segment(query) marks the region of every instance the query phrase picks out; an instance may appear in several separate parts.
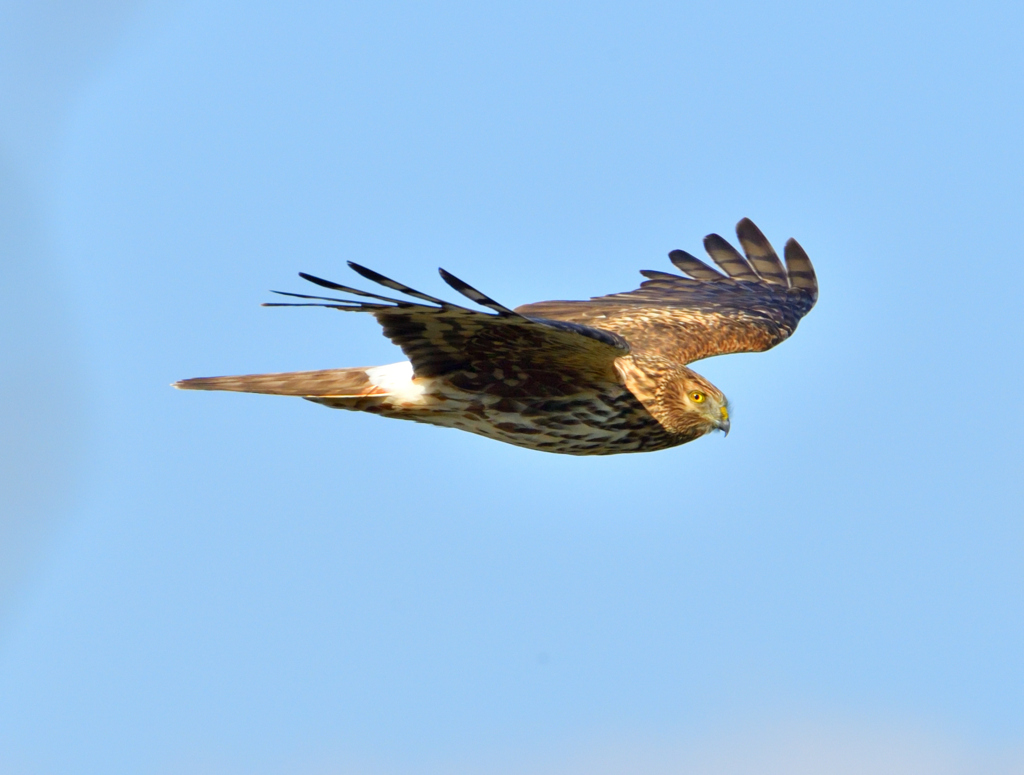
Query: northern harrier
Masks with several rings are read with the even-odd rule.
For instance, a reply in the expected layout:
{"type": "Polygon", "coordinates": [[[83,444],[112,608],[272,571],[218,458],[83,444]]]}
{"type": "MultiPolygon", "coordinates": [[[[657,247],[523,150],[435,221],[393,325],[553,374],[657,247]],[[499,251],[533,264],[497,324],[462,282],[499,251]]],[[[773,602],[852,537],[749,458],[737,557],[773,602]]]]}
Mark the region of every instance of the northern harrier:
{"type": "Polygon", "coordinates": [[[174,384],[188,390],[222,390],[297,396],[332,407],[457,428],[530,449],[577,455],[600,455],[658,450],[686,443],[717,429],[729,433],[728,403],[723,393],[686,365],[717,354],[765,351],[789,337],[817,300],[817,279],[806,253],[793,238],[785,244],[785,266],[758,228],[746,218],[736,228],[746,259],[717,233],[704,238],[705,249],[725,275],[682,250],[671,251],[669,258],[687,277],[647,269],[640,289],[579,301],[546,301],[508,309],[441,269],[441,277],[454,289],[491,312],[467,309],[419,292],[354,263],[348,264],[363,277],[419,301],[397,299],[348,287],[305,274],[301,277],[322,287],[370,300],[363,301],[284,293],[307,302],[265,306],[317,306],[371,313],[410,360],[385,366],[189,379],[174,384]]]}

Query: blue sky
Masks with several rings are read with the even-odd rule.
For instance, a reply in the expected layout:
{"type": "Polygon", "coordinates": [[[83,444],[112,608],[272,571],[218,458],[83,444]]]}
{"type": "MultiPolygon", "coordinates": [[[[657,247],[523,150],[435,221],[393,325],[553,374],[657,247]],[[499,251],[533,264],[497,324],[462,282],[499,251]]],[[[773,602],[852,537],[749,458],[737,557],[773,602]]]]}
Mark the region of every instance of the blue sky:
{"type": "Polygon", "coordinates": [[[1024,273],[1016,239],[1023,201],[1021,9],[1006,3],[714,4],[63,2],[0,2],[0,243],[7,293],[0,315],[0,732],[0,770],[30,773],[133,773],[1020,772],[1024,766],[1024,597],[1020,294],[1024,273]],[[350,283],[352,259],[427,291],[450,294],[435,273],[441,265],[508,305],[629,290],[674,247],[700,254],[701,238],[748,216],[777,246],[796,236],[816,264],[822,297],[791,340],[766,354],[716,358],[696,366],[731,398],[733,431],[660,453],[585,460],[529,452],[462,433],[334,411],[291,398],[173,392],[168,383],[185,377],[387,363],[402,357],[369,318],[312,309],[261,309],[270,288],[304,291],[298,270],[350,283]]]}

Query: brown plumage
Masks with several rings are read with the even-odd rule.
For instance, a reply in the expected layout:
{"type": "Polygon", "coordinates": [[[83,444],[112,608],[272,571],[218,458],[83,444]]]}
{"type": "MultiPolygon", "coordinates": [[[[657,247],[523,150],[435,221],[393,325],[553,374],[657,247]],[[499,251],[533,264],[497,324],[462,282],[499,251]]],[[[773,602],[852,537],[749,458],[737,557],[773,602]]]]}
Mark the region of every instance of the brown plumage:
{"type": "Polygon", "coordinates": [[[527,448],[578,455],[647,451],[677,446],[715,430],[729,431],[728,403],[723,393],[686,365],[715,354],[765,351],[787,338],[817,300],[817,282],[808,256],[794,239],[786,242],[784,265],[753,222],[743,218],[736,228],[745,257],[717,234],[704,239],[706,250],[725,275],[680,249],[668,254],[674,265],[689,276],[646,270],[640,289],[579,301],[546,301],[508,309],[441,269],[442,278],[459,293],[493,312],[470,310],[419,292],[354,263],[349,265],[364,277],[419,301],[382,296],[301,274],[316,285],[369,300],[361,301],[285,293],[309,301],[266,306],[317,306],[373,313],[388,337],[403,350],[410,361],[377,367],[192,379],[174,383],[181,389],[236,391],[300,396],[323,405],[458,428],[527,448]]]}

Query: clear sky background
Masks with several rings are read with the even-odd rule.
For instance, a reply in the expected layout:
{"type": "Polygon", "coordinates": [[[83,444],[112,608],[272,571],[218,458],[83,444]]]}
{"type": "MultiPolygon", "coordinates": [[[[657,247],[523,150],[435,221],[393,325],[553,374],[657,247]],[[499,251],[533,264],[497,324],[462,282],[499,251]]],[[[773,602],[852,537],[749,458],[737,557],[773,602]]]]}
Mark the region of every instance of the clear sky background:
{"type": "Polygon", "coordinates": [[[714,3],[267,3],[263,2],[0,2],[0,667],[0,770],[6,773],[396,774],[401,773],[1024,773],[1024,448],[1021,220],[1024,209],[1024,7],[1006,2],[714,3]],[[793,338],[769,353],[714,359],[697,366],[732,399],[734,431],[660,453],[592,459],[541,455],[463,433],[328,410],[294,398],[174,392],[168,383],[184,377],[388,363],[402,358],[369,318],[315,309],[261,309],[270,288],[304,291],[300,270],[350,283],[350,258],[430,292],[450,293],[434,272],[440,264],[508,305],[636,288],[639,268],[670,269],[669,249],[701,253],[701,237],[750,216],[777,246],[797,237],[818,268],[821,299],[793,338]]]}

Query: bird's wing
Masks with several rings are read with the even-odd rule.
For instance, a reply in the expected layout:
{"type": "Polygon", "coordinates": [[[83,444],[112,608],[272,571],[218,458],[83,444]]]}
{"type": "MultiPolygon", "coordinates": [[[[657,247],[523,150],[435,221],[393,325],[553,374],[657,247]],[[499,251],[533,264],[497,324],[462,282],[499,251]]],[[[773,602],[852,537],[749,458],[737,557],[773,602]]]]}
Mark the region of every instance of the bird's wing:
{"type": "Polygon", "coordinates": [[[703,240],[707,252],[723,272],[719,272],[685,251],[673,250],[668,257],[687,277],[648,269],[641,272],[647,279],[637,290],[593,298],[588,301],[547,301],[520,306],[515,310],[524,315],[569,321],[613,331],[625,337],[634,353],[660,355],[684,364],[719,354],[766,351],[788,337],[814,305],[818,294],[817,280],[808,255],[793,238],[786,243],[784,265],[760,230],[748,219],[743,219],[735,227],[746,258],[716,233],[703,240]]]}
{"type": "Polygon", "coordinates": [[[322,306],[340,310],[370,312],[382,326],[384,334],[408,355],[417,378],[445,376],[451,384],[464,389],[504,395],[556,396],[568,395],[591,383],[620,381],[614,366],[615,359],[630,352],[628,344],[618,334],[581,324],[526,316],[506,308],[442,269],[442,278],[462,295],[489,309],[492,313],[464,308],[420,292],[350,261],[350,266],[365,278],[419,301],[392,298],[360,290],[302,273],[302,278],[326,288],[370,300],[348,300],[288,293],[282,294],[312,301],[296,304],[269,304],[265,306],[322,306]]]}

